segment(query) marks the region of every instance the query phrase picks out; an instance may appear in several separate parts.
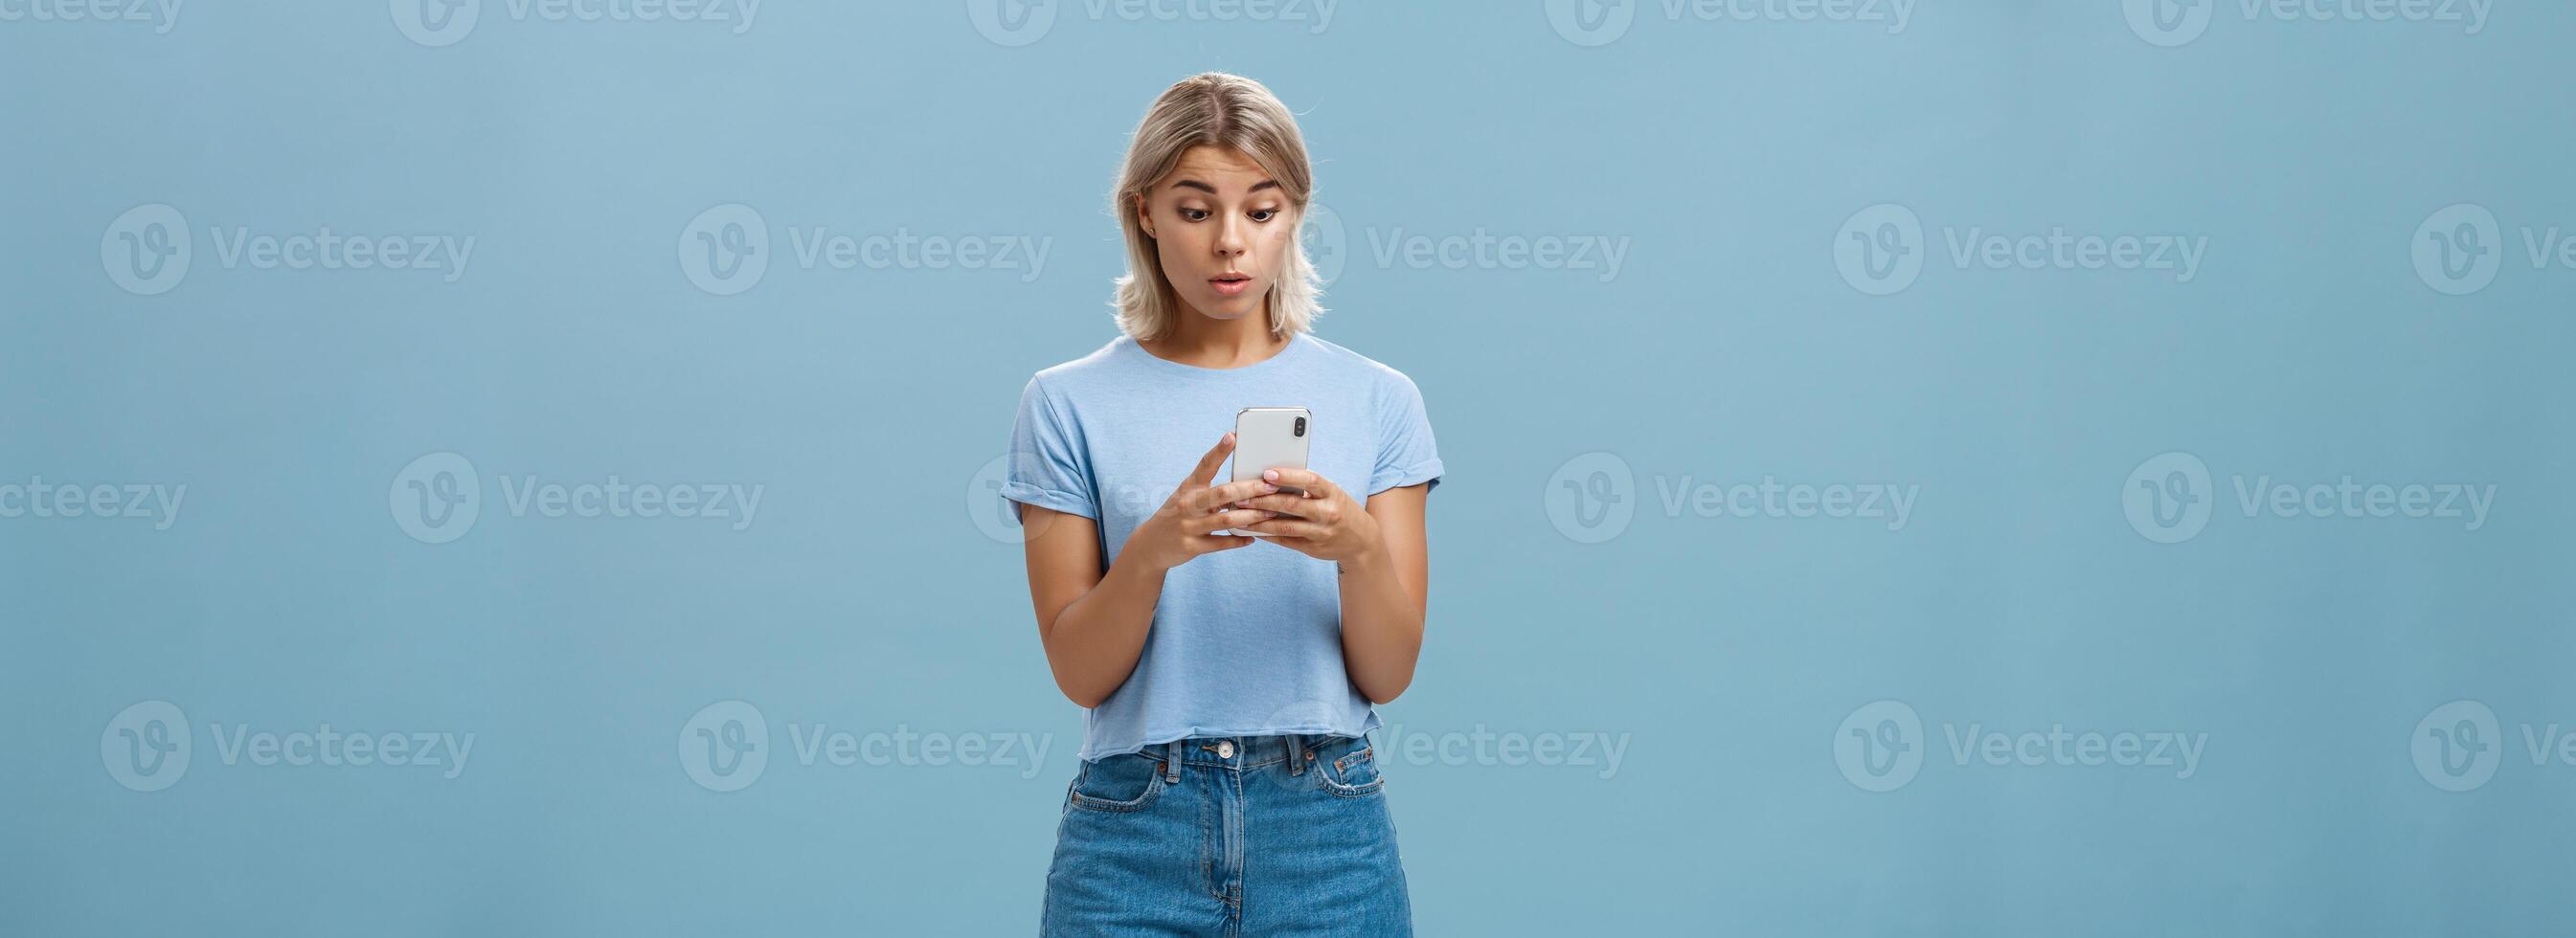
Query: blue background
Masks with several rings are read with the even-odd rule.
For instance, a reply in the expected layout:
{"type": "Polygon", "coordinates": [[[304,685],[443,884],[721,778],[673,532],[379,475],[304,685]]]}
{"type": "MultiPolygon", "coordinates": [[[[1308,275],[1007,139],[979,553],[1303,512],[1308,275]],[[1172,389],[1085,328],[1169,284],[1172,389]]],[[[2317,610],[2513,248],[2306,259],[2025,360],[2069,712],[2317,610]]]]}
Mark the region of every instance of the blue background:
{"type": "Polygon", "coordinates": [[[1073,1],[1025,45],[988,39],[961,4],[763,3],[753,24],[551,20],[490,0],[461,42],[416,44],[381,4],[187,3],[166,35],[145,24],[0,21],[8,132],[0,135],[0,480],[188,486],[173,520],[0,517],[0,934],[1030,933],[1081,719],[1049,681],[1016,547],[969,514],[1028,374],[1109,340],[1108,289],[1124,258],[1104,197],[1134,121],[1168,82],[1206,68],[1256,76],[1298,111],[1346,252],[1317,333],[1407,372],[1423,389],[1449,473],[1432,503],[1432,615],[1418,681],[1381,714],[1405,734],[1607,734],[1629,740],[1619,768],[1400,757],[1386,766],[1419,926],[1425,934],[2479,934],[2559,931],[2576,764],[2531,762],[2522,733],[2576,729],[2566,633],[2572,270],[2524,258],[2522,229],[2576,231],[2567,63],[2576,9],[2500,0],[2487,24],[2279,20],[2218,2],[2204,35],[2160,47],[2109,2],[1920,3],[1901,32],[1882,23],[1674,17],[1644,1],[1616,37],[1559,31],[1542,4],[1339,4],[1329,24],[1095,16],[1073,1]],[[2154,271],[1959,267],[1943,239],[1969,229],[2207,238],[2194,279],[2154,271]],[[762,485],[748,529],[712,519],[512,516],[500,479],[762,485]],[[465,273],[224,266],[209,232],[474,235],[465,273]],[[466,769],[224,764],[213,728],[286,731],[475,732],[466,769]],[[1048,239],[1043,270],[797,267],[789,228],[1048,239]],[[2246,515],[2232,485],[2273,482],[2495,485],[2488,520],[2246,515]],[[1909,522],[1667,512],[1664,485],[1780,481],[1919,485],[1909,522]],[[797,764],[787,726],[1050,738],[1037,766],[797,764]],[[2197,769],[1954,760],[1945,734],[1989,730],[2207,734],[2197,769]],[[1630,239],[1620,272],[1383,261],[1374,244],[1492,234],[1630,239]],[[2501,270],[2483,290],[2446,296],[2409,262],[2419,223],[2458,202],[2501,219],[2501,270]],[[755,783],[721,793],[694,782],[678,742],[699,708],[730,699],[765,716],[772,757],[755,783]],[[766,220],[770,267],[736,296],[701,290],[676,257],[694,216],[736,202],[766,220]],[[449,544],[408,537],[389,494],[414,458],[446,451],[479,470],[480,520],[449,544]],[[185,214],[193,266],[166,294],[120,290],[100,243],[122,212],[157,203],[185,214]],[[1920,278],[1887,297],[1856,290],[1834,262],[1845,220],[1887,202],[1922,219],[1920,278]],[[2502,764],[2472,791],[2442,791],[2409,755],[2420,719],[2455,699],[2492,708],[2502,764]],[[2213,515],[2196,537],[2159,544],[2123,512],[2132,469],[2176,450],[2206,461],[2213,515]],[[186,713],[194,761],[168,789],[129,791],[100,743],[129,704],[161,700],[186,713]],[[1835,757],[1845,718],[1881,699],[1920,713],[1920,775],[1875,792],[1835,757]],[[1550,512],[1571,459],[1614,455],[1635,516],[1605,539],[1550,512]]]}

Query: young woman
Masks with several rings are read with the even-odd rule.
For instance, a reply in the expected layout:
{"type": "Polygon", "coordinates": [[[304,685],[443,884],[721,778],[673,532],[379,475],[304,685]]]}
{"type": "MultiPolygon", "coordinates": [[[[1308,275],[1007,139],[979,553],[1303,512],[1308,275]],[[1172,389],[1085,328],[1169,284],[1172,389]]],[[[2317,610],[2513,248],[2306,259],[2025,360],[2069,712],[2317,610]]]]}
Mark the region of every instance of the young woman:
{"type": "Polygon", "coordinates": [[[1381,725],[1372,705],[1393,700],[1411,683],[1423,635],[1427,590],[1426,497],[1443,472],[1418,389],[1404,374],[1310,334],[1319,288],[1296,236],[1314,184],[1302,138],[1287,108],[1249,78],[1210,72],[1176,83],[1155,101],[1134,136],[1113,201],[1129,247],[1129,272],[1117,282],[1115,319],[1123,334],[1089,355],[1038,372],[1023,390],[1004,495],[1019,503],[1036,621],[1057,686],[1086,711],[1080,770],[1070,784],[1047,886],[1041,931],[1047,935],[1410,935],[1410,903],[1370,732],[1381,725]],[[1311,411],[1308,470],[1275,469],[1237,483],[1227,469],[1236,412],[1247,406],[1302,406],[1311,411]]]}

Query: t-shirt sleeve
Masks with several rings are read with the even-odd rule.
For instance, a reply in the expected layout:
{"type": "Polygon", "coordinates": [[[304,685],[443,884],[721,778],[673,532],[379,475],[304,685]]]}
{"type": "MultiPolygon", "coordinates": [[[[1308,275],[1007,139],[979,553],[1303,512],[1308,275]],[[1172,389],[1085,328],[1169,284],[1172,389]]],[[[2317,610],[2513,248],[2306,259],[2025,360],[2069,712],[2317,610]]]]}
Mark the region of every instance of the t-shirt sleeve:
{"type": "Polygon", "coordinates": [[[1090,469],[1078,431],[1068,426],[1045,388],[1033,377],[1024,389],[1018,410],[1001,494],[1007,499],[1098,520],[1098,511],[1089,493],[1093,491],[1090,469]]]}
{"type": "Polygon", "coordinates": [[[1426,494],[1436,487],[1444,471],[1420,392],[1412,380],[1399,374],[1381,404],[1380,443],[1376,465],[1367,489],[1369,496],[1394,488],[1424,483],[1426,494]]]}

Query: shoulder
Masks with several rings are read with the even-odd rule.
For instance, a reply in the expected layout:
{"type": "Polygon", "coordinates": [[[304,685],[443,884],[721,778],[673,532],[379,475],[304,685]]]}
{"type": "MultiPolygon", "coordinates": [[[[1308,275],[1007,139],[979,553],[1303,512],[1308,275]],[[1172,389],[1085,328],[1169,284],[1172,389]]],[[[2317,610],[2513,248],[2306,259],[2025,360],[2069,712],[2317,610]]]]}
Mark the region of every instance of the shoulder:
{"type": "Polygon", "coordinates": [[[1032,393],[1056,396],[1072,393],[1099,382],[1116,369],[1121,343],[1127,341],[1122,335],[1081,357],[1040,369],[1032,375],[1028,387],[1032,393]]]}
{"type": "Polygon", "coordinates": [[[1318,358],[1329,368],[1342,372],[1352,380],[1369,388],[1373,398],[1384,404],[1400,404],[1409,399],[1419,399],[1420,391],[1413,379],[1399,369],[1309,333],[1304,337],[1314,343],[1318,358]]]}

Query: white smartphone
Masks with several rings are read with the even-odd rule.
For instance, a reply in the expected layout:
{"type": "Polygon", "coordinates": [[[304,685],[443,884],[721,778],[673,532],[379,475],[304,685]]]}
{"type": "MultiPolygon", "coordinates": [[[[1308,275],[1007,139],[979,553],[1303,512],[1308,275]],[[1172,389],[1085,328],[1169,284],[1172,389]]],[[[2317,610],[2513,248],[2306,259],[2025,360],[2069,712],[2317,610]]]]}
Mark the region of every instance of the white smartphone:
{"type": "MultiPolygon", "coordinates": [[[[1237,414],[1236,447],[1231,456],[1233,465],[1232,482],[1258,480],[1265,470],[1277,468],[1307,469],[1309,446],[1313,431],[1309,411],[1303,407],[1246,407],[1237,414]]],[[[1249,536],[1271,536],[1260,532],[1230,529],[1229,534],[1249,536]]],[[[1303,495],[1302,490],[1282,485],[1281,492],[1303,495]]]]}

